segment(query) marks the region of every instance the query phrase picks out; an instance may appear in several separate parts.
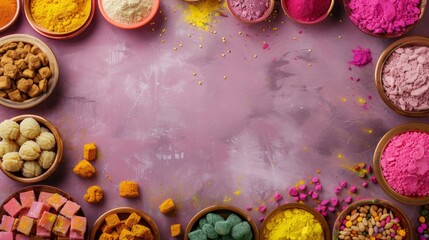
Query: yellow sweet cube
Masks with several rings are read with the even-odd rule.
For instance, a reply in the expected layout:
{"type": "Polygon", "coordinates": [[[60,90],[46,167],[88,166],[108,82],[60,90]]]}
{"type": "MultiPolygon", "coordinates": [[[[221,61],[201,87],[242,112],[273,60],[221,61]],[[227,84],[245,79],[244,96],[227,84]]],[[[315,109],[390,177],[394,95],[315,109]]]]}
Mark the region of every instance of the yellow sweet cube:
{"type": "Polygon", "coordinates": [[[114,231],[110,234],[113,236],[113,240],[119,240],[119,233],[116,231],[114,231]]]}
{"type": "Polygon", "coordinates": [[[181,235],[182,234],[181,231],[181,224],[174,224],[170,226],[171,234],[172,237],[177,237],[181,235]]]}
{"type": "Polygon", "coordinates": [[[104,224],[101,229],[102,232],[104,233],[111,234],[114,228],[115,227],[110,226],[106,224],[104,224]]]}
{"type": "Polygon", "coordinates": [[[113,236],[110,234],[106,233],[102,233],[99,238],[99,240],[114,240],[113,236]]]}
{"type": "Polygon", "coordinates": [[[134,198],[139,196],[139,191],[137,182],[131,181],[121,181],[120,184],[119,188],[120,194],[121,197],[130,198],[134,198]]]}
{"type": "Polygon", "coordinates": [[[91,161],[96,159],[97,155],[97,149],[95,144],[93,143],[95,142],[90,142],[92,143],[86,144],[84,146],[84,158],[87,160],[91,161]]]}
{"type": "Polygon", "coordinates": [[[130,228],[134,225],[138,223],[139,223],[140,219],[141,221],[141,216],[140,216],[134,212],[132,213],[131,213],[127,219],[126,218],[125,225],[130,228]]]}
{"type": "Polygon", "coordinates": [[[125,225],[125,220],[121,220],[120,224],[118,224],[115,228],[118,233],[119,233],[124,229],[130,230],[130,228],[125,225]]]}
{"type": "Polygon", "coordinates": [[[132,230],[130,230],[134,233],[136,237],[141,237],[145,239],[150,238],[150,237],[152,234],[150,229],[145,226],[138,224],[136,224],[132,226],[132,230]]]}
{"type": "Polygon", "coordinates": [[[112,214],[108,215],[105,219],[105,223],[106,221],[107,226],[112,227],[112,228],[115,227],[120,224],[120,220],[117,214],[112,214]]]}
{"type": "Polygon", "coordinates": [[[175,210],[175,204],[173,200],[174,199],[169,198],[165,200],[159,207],[160,212],[163,214],[167,214],[172,211],[175,210]]]}
{"type": "Polygon", "coordinates": [[[134,240],[135,238],[135,234],[132,232],[126,229],[123,229],[120,234],[119,239],[122,240],[134,240]]]}

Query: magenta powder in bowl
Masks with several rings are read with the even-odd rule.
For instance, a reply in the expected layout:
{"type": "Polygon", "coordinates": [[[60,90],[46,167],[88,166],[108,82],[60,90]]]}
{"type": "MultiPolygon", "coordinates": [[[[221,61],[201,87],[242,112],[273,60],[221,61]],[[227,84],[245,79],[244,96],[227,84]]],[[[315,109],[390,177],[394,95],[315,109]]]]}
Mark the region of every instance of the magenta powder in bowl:
{"type": "Polygon", "coordinates": [[[395,106],[404,111],[422,111],[429,110],[429,48],[425,46],[412,46],[408,47],[399,47],[391,53],[383,67],[382,74],[382,83],[384,90],[386,96],[395,106]]]}
{"type": "Polygon", "coordinates": [[[300,23],[315,23],[320,21],[324,19],[328,14],[331,8],[332,0],[282,0],[282,5],[285,12],[289,17],[296,21],[300,23]]]}
{"type": "Polygon", "coordinates": [[[365,32],[370,32],[374,34],[396,34],[405,32],[408,27],[417,23],[420,17],[421,10],[420,9],[420,0],[350,0],[347,6],[350,11],[350,18],[353,23],[365,32]]]}
{"type": "Polygon", "coordinates": [[[228,5],[231,12],[237,17],[242,20],[246,20],[250,22],[253,21],[261,19],[265,14],[268,10],[270,6],[270,0],[228,0],[228,5]]]}
{"type": "Polygon", "coordinates": [[[413,131],[408,131],[393,137],[386,146],[382,154],[380,162],[383,176],[390,187],[396,192],[402,195],[410,197],[420,197],[429,195],[429,134],[425,132],[413,131]]]}

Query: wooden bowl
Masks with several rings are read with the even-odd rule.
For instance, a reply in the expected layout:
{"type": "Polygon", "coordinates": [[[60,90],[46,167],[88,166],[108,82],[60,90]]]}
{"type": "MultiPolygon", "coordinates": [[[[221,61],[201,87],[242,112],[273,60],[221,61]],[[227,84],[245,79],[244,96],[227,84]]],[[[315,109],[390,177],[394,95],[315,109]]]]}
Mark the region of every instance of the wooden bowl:
{"type": "Polygon", "coordinates": [[[261,227],[260,236],[260,240],[264,239],[265,230],[269,221],[277,214],[289,209],[299,209],[304,210],[312,214],[317,221],[322,225],[324,233],[324,239],[327,240],[331,239],[331,235],[330,228],[325,218],[318,212],[314,209],[308,206],[308,205],[297,203],[289,203],[280,206],[270,212],[263,222],[261,227]]]}
{"type": "Polygon", "coordinates": [[[109,17],[103,7],[103,0],[98,0],[98,3],[99,9],[102,15],[106,20],[108,22],[114,26],[120,28],[129,30],[138,28],[142,27],[151,21],[155,16],[158,11],[160,4],[160,0],[153,0],[154,4],[149,16],[143,19],[139,22],[132,24],[125,24],[117,22],[109,17]]]}
{"type": "Polygon", "coordinates": [[[275,0],[269,0],[269,5],[267,9],[263,15],[260,18],[252,20],[245,19],[238,15],[234,10],[234,9],[231,4],[232,4],[231,1],[233,0],[228,0],[226,1],[229,12],[238,20],[244,23],[250,24],[262,22],[263,21],[269,17],[273,11],[274,10],[275,0]]]}
{"type": "MultiPolygon", "coordinates": [[[[32,190],[35,192],[36,199],[37,199],[40,192],[45,191],[43,192],[53,193],[57,193],[64,197],[68,200],[72,201],[80,205],[79,203],[72,198],[69,194],[62,190],[58,188],[46,185],[35,185],[33,186],[29,186],[21,189],[17,191],[11,195],[5,200],[1,206],[0,211],[0,217],[1,219],[3,215],[8,214],[4,211],[3,207],[7,202],[13,198],[17,198],[15,199],[19,201],[19,195],[20,193],[32,190]]],[[[81,207],[80,210],[75,215],[85,217],[84,211],[81,207]]],[[[85,235],[85,239],[87,239],[89,230],[87,225],[87,229],[85,235]]]]}
{"type": "Polygon", "coordinates": [[[400,223],[402,227],[406,232],[406,236],[402,240],[415,240],[414,234],[415,236],[414,230],[410,221],[406,214],[398,207],[392,203],[388,201],[379,199],[365,199],[363,200],[357,201],[353,203],[343,210],[340,214],[336,219],[334,223],[332,240],[339,240],[338,236],[340,227],[347,215],[348,215],[355,209],[360,206],[371,205],[376,205],[391,210],[395,217],[399,217],[401,221],[400,223]]]}
{"type": "Polygon", "coordinates": [[[21,2],[20,0],[16,0],[17,6],[17,8],[15,14],[11,20],[5,25],[2,27],[0,27],[0,32],[2,32],[8,30],[17,20],[20,14],[21,8],[21,2]]]}
{"type": "Polygon", "coordinates": [[[184,236],[184,240],[189,240],[188,235],[193,229],[195,224],[197,224],[200,218],[204,217],[206,214],[211,213],[215,213],[220,215],[225,218],[226,218],[230,215],[229,214],[233,213],[240,217],[242,220],[246,221],[250,224],[253,234],[253,240],[258,240],[259,238],[258,228],[254,221],[245,212],[239,208],[231,205],[214,205],[206,208],[198,212],[191,220],[188,224],[186,228],[184,236]]]}
{"type": "Polygon", "coordinates": [[[382,81],[382,73],[385,65],[391,54],[397,49],[401,47],[420,46],[424,46],[429,47],[429,38],[420,36],[411,36],[409,37],[405,37],[401,39],[396,41],[387,47],[382,53],[377,63],[375,73],[375,84],[380,97],[387,106],[395,112],[402,115],[412,117],[424,117],[429,116],[429,109],[422,111],[409,111],[403,110],[394,104],[387,96],[385,92],[384,85],[382,81]]]}
{"type": "Polygon", "coordinates": [[[113,214],[117,214],[121,220],[123,220],[127,218],[130,214],[134,212],[137,214],[142,217],[139,223],[140,224],[145,226],[149,228],[154,236],[154,240],[160,240],[160,233],[156,224],[150,216],[144,212],[140,210],[130,207],[119,207],[110,210],[101,215],[96,221],[93,226],[90,233],[90,240],[98,240],[101,234],[101,229],[104,223],[105,223],[105,219],[108,215],[113,214]]]}
{"type": "Polygon", "coordinates": [[[42,35],[49,38],[58,39],[67,39],[75,36],[82,32],[89,24],[92,20],[95,9],[95,0],[89,0],[91,5],[91,8],[89,13],[86,19],[82,24],[81,26],[76,27],[76,28],[66,32],[58,32],[52,31],[44,27],[37,23],[33,17],[31,10],[31,1],[33,0],[24,0],[24,10],[26,18],[31,27],[37,32],[42,35]]]}
{"type": "Polygon", "coordinates": [[[321,22],[328,17],[332,10],[335,4],[335,0],[331,0],[330,6],[329,7],[326,13],[319,18],[313,21],[304,21],[294,18],[289,12],[288,8],[286,4],[286,0],[281,0],[281,5],[284,12],[290,19],[300,24],[305,24],[309,25],[319,23],[321,22]]]}
{"type": "Polygon", "coordinates": [[[422,205],[429,204],[429,195],[422,197],[411,197],[400,194],[390,187],[383,175],[382,171],[381,162],[381,158],[384,151],[386,147],[390,141],[393,137],[409,131],[424,132],[429,134],[429,125],[421,123],[411,123],[407,124],[403,124],[393,128],[389,131],[382,137],[377,145],[374,153],[373,160],[374,173],[380,186],[384,192],[397,201],[400,202],[411,205],[422,205]]]}
{"type": "MultiPolygon", "coordinates": [[[[389,34],[385,33],[380,34],[374,33],[364,28],[361,28],[359,25],[352,21],[351,22],[360,30],[364,33],[371,36],[375,37],[384,38],[396,38],[406,34],[407,33],[413,29],[417,24],[422,19],[426,9],[427,1],[428,0],[421,0],[420,3],[420,7],[419,5],[420,11],[419,20],[414,24],[409,26],[402,32],[389,34]]],[[[350,20],[350,16],[352,15],[349,4],[350,4],[350,0],[343,0],[345,11],[350,20]]]]}
{"type": "Polygon", "coordinates": [[[20,42],[29,43],[38,47],[46,54],[49,60],[49,65],[52,71],[52,75],[50,79],[49,79],[47,92],[43,93],[36,97],[20,102],[13,101],[8,99],[0,98],[0,104],[7,107],[17,109],[25,109],[33,107],[37,105],[47,99],[51,95],[55,88],[57,84],[59,77],[59,67],[57,59],[55,55],[49,47],[41,40],[30,35],[22,34],[14,34],[12,35],[8,35],[4,37],[0,38],[0,46],[10,42],[20,42]]]}
{"type": "Polygon", "coordinates": [[[21,183],[28,184],[33,184],[42,181],[46,179],[54,173],[58,167],[61,161],[63,153],[63,144],[61,136],[59,132],[53,124],[46,119],[42,117],[36,115],[32,115],[28,114],[29,115],[19,115],[10,119],[18,123],[27,118],[32,118],[36,120],[40,125],[45,127],[49,129],[54,136],[56,141],[56,145],[54,149],[56,153],[55,159],[51,167],[43,172],[42,174],[36,177],[32,178],[27,178],[23,176],[20,172],[16,173],[10,172],[4,169],[2,165],[2,161],[0,157],[0,167],[4,174],[13,180],[21,183]]]}

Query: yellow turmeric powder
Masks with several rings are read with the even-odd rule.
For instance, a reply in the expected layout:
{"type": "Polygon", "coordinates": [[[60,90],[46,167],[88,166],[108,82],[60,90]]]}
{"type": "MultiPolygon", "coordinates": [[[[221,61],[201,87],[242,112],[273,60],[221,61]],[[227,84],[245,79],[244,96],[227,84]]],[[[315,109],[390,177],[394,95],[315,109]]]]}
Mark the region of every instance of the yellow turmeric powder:
{"type": "Polygon", "coordinates": [[[84,25],[90,14],[91,10],[91,0],[31,0],[31,12],[34,20],[41,26],[51,31],[61,33],[66,32],[70,32],[78,29],[84,25]]]}

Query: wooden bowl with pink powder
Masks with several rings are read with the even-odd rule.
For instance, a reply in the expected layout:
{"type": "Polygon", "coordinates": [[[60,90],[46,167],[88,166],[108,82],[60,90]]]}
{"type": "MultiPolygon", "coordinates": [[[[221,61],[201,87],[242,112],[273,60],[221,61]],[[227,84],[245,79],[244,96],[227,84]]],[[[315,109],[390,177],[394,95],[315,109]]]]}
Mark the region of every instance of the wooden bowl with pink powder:
{"type": "Polygon", "coordinates": [[[379,184],[383,191],[397,201],[411,205],[422,205],[429,204],[429,145],[429,125],[421,123],[408,123],[393,128],[384,135],[380,140],[375,150],[373,158],[374,173],[379,184]]]}
{"type": "Polygon", "coordinates": [[[287,16],[294,21],[301,24],[315,24],[321,22],[328,17],[334,6],[336,0],[281,0],[282,9],[287,16]]]}
{"type": "Polygon", "coordinates": [[[268,18],[274,10],[275,0],[246,0],[243,2],[236,0],[228,0],[226,1],[228,9],[233,16],[238,20],[244,23],[252,24],[261,22],[268,18]]]}

